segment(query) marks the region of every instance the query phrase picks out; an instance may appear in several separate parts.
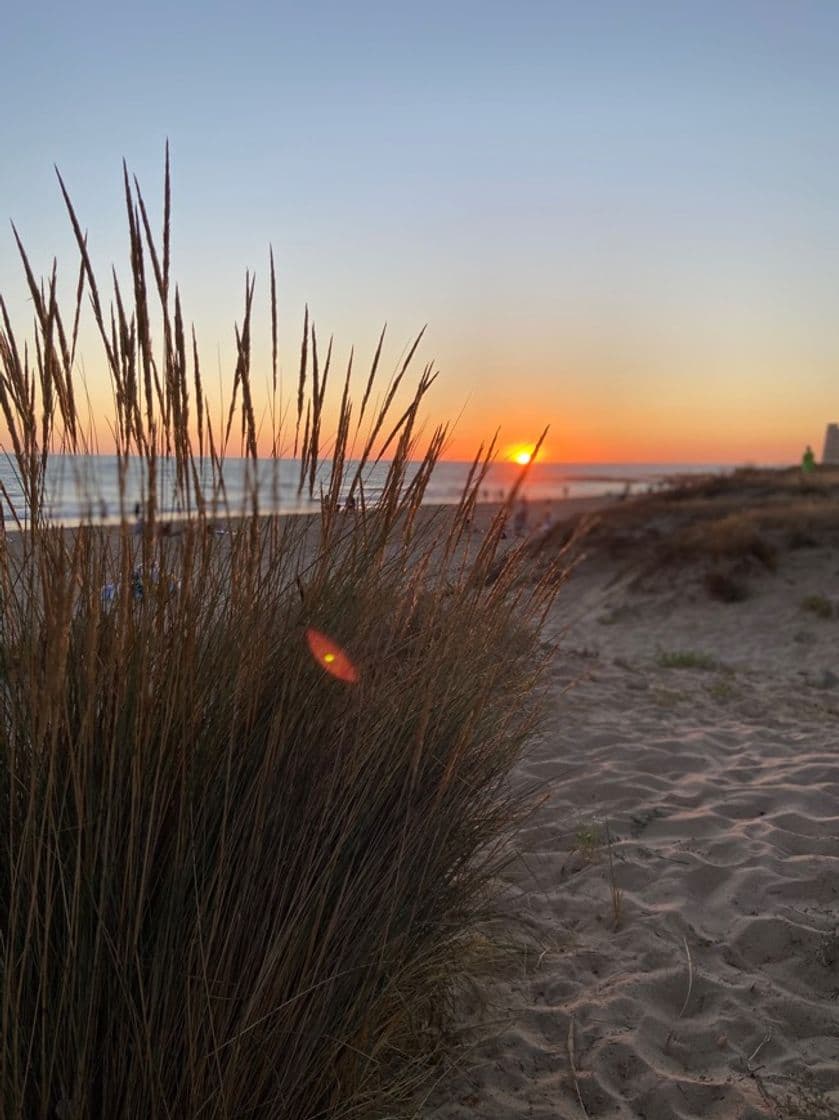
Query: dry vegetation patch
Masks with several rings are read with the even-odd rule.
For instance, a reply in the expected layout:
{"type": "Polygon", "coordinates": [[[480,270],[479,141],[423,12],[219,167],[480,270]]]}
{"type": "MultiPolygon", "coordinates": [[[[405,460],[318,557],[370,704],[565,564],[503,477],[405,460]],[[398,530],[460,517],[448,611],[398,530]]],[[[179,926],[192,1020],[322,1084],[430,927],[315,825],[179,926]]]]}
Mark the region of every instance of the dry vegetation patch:
{"type": "Polygon", "coordinates": [[[827,597],[820,593],[812,593],[803,597],[800,604],[801,609],[817,616],[822,619],[831,619],[834,615],[834,608],[832,603],[827,597]]]}
{"type": "Polygon", "coordinates": [[[776,572],[789,551],[802,548],[832,547],[839,543],[839,469],[818,467],[812,481],[804,482],[799,470],[737,470],[728,475],[675,480],[669,488],[617,504],[593,518],[572,520],[557,527],[550,540],[551,546],[585,554],[587,563],[604,563],[619,572],[634,573],[639,586],[653,586],[678,579],[685,590],[698,585],[712,598],[724,603],[740,603],[767,577],[776,572]]]}
{"type": "MultiPolygon", "coordinates": [[[[21,245],[24,272],[35,312],[35,342],[23,343],[0,304],[0,399],[27,517],[0,544],[0,1110],[8,1117],[332,1118],[389,1115],[421,1086],[445,1033],[446,1017],[524,802],[506,778],[538,715],[533,689],[544,663],[537,626],[559,581],[550,563],[539,585],[525,578],[522,552],[495,563],[506,507],[468,559],[461,548],[493,451],[478,456],[459,505],[436,533],[425,534],[420,509],[425,485],[446,441],[441,428],[419,443],[420,407],[434,375],[428,366],[404,402],[397,394],[417,344],[397,370],[379,411],[366,411],[381,354],[381,341],[356,409],[350,368],[339,382],[338,429],[324,464],[324,402],[331,361],[305,313],[294,434],[302,486],[324,491],[315,533],[299,520],[260,519],[256,485],[222,537],[214,521],[225,502],[225,457],[231,435],[256,475],[257,423],[251,384],[253,281],[248,279],[229,409],[220,431],[206,402],[198,354],[169,275],[169,181],[167,169],[162,242],[153,240],[143,199],[125,176],[132,264],[128,283],[105,306],[88,255],[88,241],[67,199],[79,253],[77,302],[65,316],[58,306],[56,278],[37,282],[21,245]],[[113,533],[88,525],[68,534],[50,526],[44,511],[45,471],[53,452],[88,452],[75,357],[78,319],[88,296],[112,381],[123,520],[113,533]],[[183,522],[178,535],[159,532],[157,471],[171,466],[183,522]],[[391,462],[375,509],[364,503],[365,468],[382,455],[391,462]],[[143,463],[142,521],[135,535],[126,480],[131,462],[143,463]],[[355,515],[337,511],[347,494],[359,496],[355,515]]],[[[277,311],[270,265],[274,388],[277,384],[277,311]]]]}
{"type": "Polygon", "coordinates": [[[659,667],[670,669],[696,669],[706,671],[711,671],[719,669],[720,665],[716,657],[703,651],[691,650],[672,650],[670,651],[660,651],[656,660],[659,667]]]}

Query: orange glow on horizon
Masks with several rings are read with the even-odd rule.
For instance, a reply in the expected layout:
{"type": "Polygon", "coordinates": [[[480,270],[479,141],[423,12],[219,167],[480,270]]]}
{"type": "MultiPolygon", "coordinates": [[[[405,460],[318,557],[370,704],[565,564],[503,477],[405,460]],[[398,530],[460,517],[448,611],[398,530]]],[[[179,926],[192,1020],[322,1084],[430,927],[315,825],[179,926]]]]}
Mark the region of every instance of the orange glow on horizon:
{"type": "MultiPolygon", "coordinates": [[[[611,410],[595,408],[588,402],[570,398],[560,420],[550,416],[548,408],[530,407],[522,400],[506,414],[502,405],[485,403],[458,417],[441,457],[442,461],[471,463],[480,448],[485,452],[500,421],[503,425],[500,441],[496,445],[497,461],[512,470],[526,467],[528,454],[539,466],[553,463],[568,464],[798,464],[804,446],[809,442],[820,457],[826,421],[834,417],[829,405],[790,406],[780,418],[771,411],[745,418],[736,408],[724,415],[719,399],[702,408],[695,401],[677,413],[671,400],[652,411],[643,401],[611,410]],[[544,444],[534,457],[535,438],[525,438],[538,432],[548,418],[552,420],[549,446],[544,444]]],[[[106,387],[93,382],[90,393],[90,415],[82,426],[91,446],[78,448],[94,454],[114,455],[113,404],[106,387]]],[[[324,417],[321,453],[328,459],[337,423],[328,408],[324,417]]],[[[281,458],[292,455],[294,428],[293,419],[283,430],[279,447],[281,458]]],[[[0,417],[0,448],[13,449],[4,418],[0,417]]],[[[261,456],[270,458],[273,440],[263,432],[258,445],[261,456]]],[[[238,441],[231,439],[227,457],[234,458],[242,454],[238,441]]],[[[361,453],[364,431],[350,450],[350,457],[361,453]]],[[[198,432],[190,430],[193,451],[198,455],[198,432]]],[[[421,456],[426,445],[418,437],[415,454],[421,456]]],[[[218,424],[223,430],[227,411],[220,410],[218,424]]],[[[445,415],[445,407],[434,410],[434,416],[445,415]]]]}

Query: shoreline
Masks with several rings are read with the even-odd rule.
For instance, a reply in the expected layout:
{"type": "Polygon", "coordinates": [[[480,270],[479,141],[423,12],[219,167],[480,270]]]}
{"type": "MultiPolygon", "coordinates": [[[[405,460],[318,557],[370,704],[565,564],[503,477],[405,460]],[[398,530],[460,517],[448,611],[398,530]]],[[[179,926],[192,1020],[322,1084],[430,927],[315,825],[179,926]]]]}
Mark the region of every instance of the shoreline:
{"type": "MultiPolygon", "coordinates": [[[[632,498],[679,483],[682,479],[731,473],[731,466],[723,464],[580,464],[537,463],[530,466],[521,492],[533,503],[632,498]]],[[[71,528],[85,522],[114,527],[122,523],[121,504],[129,521],[135,502],[142,497],[143,481],[146,477],[145,461],[137,458],[124,491],[115,485],[110,473],[68,466],[58,454],[49,459],[46,505],[59,510],[52,520],[71,528]]],[[[319,499],[308,499],[287,481],[281,486],[266,475],[274,460],[258,460],[259,489],[265,504],[260,516],[308,516],[319,512],[319,499]]],[[[471,464],[441,461],[428,487],[423,505],[434,507],[458,504],[471,464]]],[[[231,477],[225,476],[229,510],[220,505],[212,515],[220,520],[240,517],[249,510],[248,492],[250,483],[246,460],[231,459],[224,461],[231,477]]],[[[479,489],[480,504],[498,504],[517,482],[523,468],[512,463],[495,461],[479,489]]],[[[185,514],[172,508],[172,487],[159,481],[159,516],[161,521],[183,521],[185,514]]],[[[0,471],[0,478],[6,486],[8,502],[25,505],[13,472],[0,471]]],[[[387,463],[378,464],[366,484],[371,506],[377,501],[383,479],[380,475],[387,463]]],[[[206,495],[209,509],[213,507],[212,494],[217,492],[207,483],[206,495]]],[[[14,523],[4,498],[4,513],[8,528],[14,523]]],[[[108,462],[113,456],[98,456],[108,462]]]]}
{"type": "MultiPolygon", "coordinates": [[[[621,500],[613,496],[596,496],[540,499],[529,502],[530,512],[527,537],[538,529],[534,514],[549,515],[553,525],[565,522],[575,517],[609,508],[621,500]]],[[[74,523],[55,522],[49,526],[70,535],[82,528],[105,532],[116,537],[126,529],[133,536],[141,536],[135,529],[133,516],[122,519],[105,521],[96,519],[74,523]]],[[[261,525],[288,519],[308,523],[307,528],[316,525],[321,519],[321,511],[281,511],[269,513],[258,512],[257,516],[261,525]]],[[[502,506],[503,502],[496,500],[481,500],[476,503],[472,531],[484,532],[502,506]]],[[[160,536],[175,538],[185,525],[197,522],[197,518],[184,517],[161,517],[156,522],[157,528],[166,527],[160,536]]],[[[249,519],[250,514],[230,513],[206,518],[208,525],[217,525],[226,534],[234,527],[249,519]]],[[[457,509],[457,503],[424,503],[420,508],[420,516],[425,522],[457,509]]],[[[6,523],[3,533],[8,541],[20,539],[21,534],[28,531],[6,523]]],[[[340,517],[361,516],[340,511],[340,517]]],[[[375,514],[375,507],[370,507],[367,512],[368,516],[375,514]]]]}

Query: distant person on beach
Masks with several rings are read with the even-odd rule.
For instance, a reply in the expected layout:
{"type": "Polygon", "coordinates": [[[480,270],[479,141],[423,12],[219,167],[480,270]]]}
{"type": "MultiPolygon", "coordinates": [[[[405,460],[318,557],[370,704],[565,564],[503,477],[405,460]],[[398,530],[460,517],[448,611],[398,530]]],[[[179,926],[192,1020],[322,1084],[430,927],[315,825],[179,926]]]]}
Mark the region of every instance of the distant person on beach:
{"type": "Polygon", "coordinates": [[[527,529],[528,521],[528,506],[526,497],[522,497],[520,501],[514,517],[513,527],[516,536],[519,537],[524,535],[527,529]]]}
{"type": "Polygon", "coordinates": [[[345,512],[350,513],[356,513],[356,501],[355,496],[351,494],[347,497],[344,508],[345,512]]]}
{"type": "Polygon", "coordinates": [[[801,468],[803,473],[807,475],[811,474],[813,472],[815,465],[815,458],[814,453],[810,445],[808,444],[802,456],[801,468]]]}

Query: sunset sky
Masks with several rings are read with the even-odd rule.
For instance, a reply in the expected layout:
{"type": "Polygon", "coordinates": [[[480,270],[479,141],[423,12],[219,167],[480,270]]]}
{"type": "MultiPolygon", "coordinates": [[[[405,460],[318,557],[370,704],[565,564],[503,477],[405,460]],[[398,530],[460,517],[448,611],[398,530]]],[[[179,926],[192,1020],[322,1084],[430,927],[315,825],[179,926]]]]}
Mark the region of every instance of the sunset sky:
{"type": "MultiPolygon", "coordinates": [[[[39,273],[57,256],[71,288],[76,261],[52,166],[61,168],[101,269],[127,262],[120,161],[125,156],[159,218],[164,143],[171,145],[174,194],[174,270],[208,370],[229,369],[246,268],[257,270],[263,359],[269,330],[266,283],[268,242],[277,260],[286,385],[293,382],[304,302],[344,362],[351,345],[368,362],[382,323],[389,322],[388,370],[426,322],[419,364],[434,359],[441,372],[428,404],[431,420],[460,417],[448,455],[463,459],[500,424],[503,444],[517,445],[551,423],[547,454],[560,461],[659,462],[778,462],[797,460],[806,441],[820,450],[825,424],[839,415],[839,3],[521,0],[242,3],[89,3],[14,5],[4,13],[0,78],[0,219],[15,221],[39,273]]],[[[30,315],[9,225],[0,234],[0,288],[22,329],[30,315]]],[[[90,331],[83,336],[83,365],[96,409],[109,409],[100,351],[90,331]]],[[[263,360],[257,382],[271,376],[263,360]]]]}

